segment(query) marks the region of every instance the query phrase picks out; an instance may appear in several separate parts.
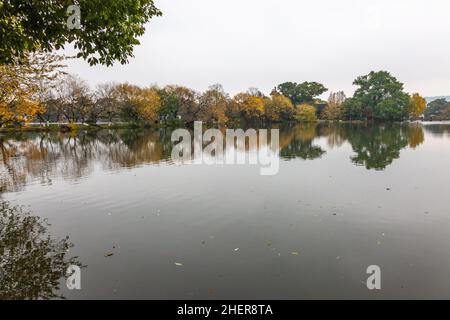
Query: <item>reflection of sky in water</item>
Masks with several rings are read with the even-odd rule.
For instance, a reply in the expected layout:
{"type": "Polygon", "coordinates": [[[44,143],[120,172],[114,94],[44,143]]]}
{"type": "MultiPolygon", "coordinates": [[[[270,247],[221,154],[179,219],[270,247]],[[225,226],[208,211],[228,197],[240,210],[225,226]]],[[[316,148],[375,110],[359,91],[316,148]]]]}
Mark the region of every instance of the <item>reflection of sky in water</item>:
{"type": "Polygon", "coordinates": [[[233,166],[175,165],[169,160],[171,152],[170,132],[156,131],[103,133],[78,137],[77,143],[64,148],[67,136],[56,135],[42,152],[39,148],[40,136],[13,142],[24,146],[14,155],[4,148],[2,173],[3,189],[16,192],[3,192],[3,199],[30,207],[38,215],[50,220],[53,237],[69,236],[75,247],[72,252],[85,264],[83,290],[79,292],[64,292],[70,298],[253,298],[374,298],[362,283],[367,265],[378,264],[382,269],[383,289],[376,297],[389,298],[450,297],[450,243],[447,186],[450,176],[450,126],[334,126],[321,124],[280,129],[280,170],[276,176],[262,177],[258,166],[233,166]],[[105,258],[110,251],[114,256],[105,258]]]}
{"type": "MultiPolygon", "coordinates": [[[[116,171],[150,164],[157,165],[174,164],[178,165],[182,163],[171,159],[172,142],[170,141],[171,131],[103,131],[98,134],[63,135],[59,134],[22,134],[18,137],[10,136],[3,136],[2,161],[0,165],[0,174],[3,190],[17,190],[30,183],[50,183],[55,178],[59,177],[76,180],[94,174],[95,169],[110,171],[116,171]]],[[[245,162],[247,163],[260,153],[267,155],[270,161],[279,156],[284,160],[301,159],[313,160],[321,158],[330,150],[338,150],[349,145],[356,155],[352,156],[353,163],[365,166],[369,169],[383,170],[400,156],[400,151],[407,147],[417,147],[423,143],[427,132],[427,146],[438,148],[446,144],[446,139],[440,139],[450,135],[449,131],[450,125],[426,125],[424,130],[418,123],[407,126],[344,126],[317,125],[313,124],[280,129],[280,151],[275,153],[263,144],[264,150],[252,148],[247,145],[244,150],[235,147],[231,151],[237,153],[236,159],[245,154],[245,162]]],[[[213,163],[224,160],[203,154],[206,163],[213,163]]],[[[224,143],[225,160],[228,153],[224,143]]]]}

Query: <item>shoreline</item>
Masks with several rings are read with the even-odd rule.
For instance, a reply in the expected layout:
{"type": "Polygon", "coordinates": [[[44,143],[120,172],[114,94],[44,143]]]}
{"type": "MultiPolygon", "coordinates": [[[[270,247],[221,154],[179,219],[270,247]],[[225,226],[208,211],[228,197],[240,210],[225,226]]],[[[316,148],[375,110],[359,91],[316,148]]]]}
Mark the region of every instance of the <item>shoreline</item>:
{"type": "MultiPolygon", "coordinates": [[[[69,124],[51,124],[47,126],[32,125],[23,127],[0,128],[0,133],[39,132],[56,132],[67,133],[79,131],[96,131],[108,129],[110,130],[127,129],[151,129],[174,128],[188,128],[191,126],[177,123],[164,123],[152,125],[144,125],[129,123],[96,124],[94,125],[84,124],[80,124],[76,124],[69,127],[69,124]]],[[[312,124],[316,123],[329,124],[401,124],[410,123],[433,124],[449,124],[450,120],[434,121],[405,121],[399,122],[395,121],[389,122],[383,122],[359,120],[341,120],[337,121],[323,120],[318,120],[314,122],[294,122],[290,123],[288,122],[272,123],[272,125],[312,124]]],[[[224,126],[228,128],[232,128],[236,126],[224,126]]],[[[214,126],[207,126],[208,127],[216,127],[214,126]]]]}

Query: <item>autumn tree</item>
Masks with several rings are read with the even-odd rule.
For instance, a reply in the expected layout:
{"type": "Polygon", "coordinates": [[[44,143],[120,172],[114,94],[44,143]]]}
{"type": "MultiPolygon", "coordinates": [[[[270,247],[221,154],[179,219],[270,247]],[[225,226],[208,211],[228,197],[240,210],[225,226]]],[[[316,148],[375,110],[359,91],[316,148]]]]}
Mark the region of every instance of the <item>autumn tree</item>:
{"type": "Polygon", "coordinates": [[[139,44],[138,38],[144,34],[146,24],[152,17],[161,15],[160,11],[156,8],[152,0],[109,0],[106,5],[104,0],[86,0],[68,1],[64,0],[42,1],[23,0],[19,1],[2,1],[0,3],[0,64],[13,64],[15,57],[25,57],[27,53],[41,50],[48,52],[63,49],[66,44],[72,44],[77,51],[77,57],[85,59],[92,65],[98,63],[110,65],[117,61],[123,64],[127,62],[129,57],[133,55],[133,47],[139,44]],[[68,28],[68,7],[73,4],[79,5],[80,11],[80,28],[68,28]]]}
{"type": "Polygon", "coordinates": [[[300,122],[313,122],[317,121],[316,113],[316,109],[312,106],[307,104],[302,104],[296,107],[295,119],[300,122]]]}
{"type": "Polygon", "coordinates": [[[94,95],[95,102],[90,114],[89,118],[94,122],[101,118],[107,119],[111,123],[113,119],[119,116],[120,111],[119,106],[117,85],[113,83],[105,83],[97,85],[94,95]]]}
{"type": "Polygon", "coordinates": [[[270,98],[264,99],[264,111],[265,117],[269,122],[290,121],[294,119],[295,109],[289,98],[279,94],[277,92],[273,92],[270,98]]]}
{"type": "Polygon", "coordinates": [[[63,108],[61,105],[61,100],[57,97],[56,93],[49,91],[47,94],[41,97],[41,104],[44,108],[37,114],[37,118],[42,122],[56,122],[60,121],[63,116],[62,112],[63,108]]]}
{"type": "Polygon", "coordinates": [[[426,108],[427,104],[425,99],[417,93],[415,93],[410,97],[410,101],[408,107],[408,112],[410,117],[413,118],[419,118],[424,112],[426,108]]]}
{"type": "Polygon", "coordinates": [[[161,102],[156,88],[142,88],[128,84],[120,84],[117,89],[119,102],[121,110],[121,117],[126,121],[130,121],[136,123],[141,123],[146,125],[151,124],[158,120],[158,113],[161,106],[161,102]]]}
{"type": "Polygon", "coordinates": [[[217,84],[209,87],[209,89],[200,96],[198,105],[200,110],[199,113],[199,118],[196,120],[201,120],[208,123],[225,123],[228,119],[226,113],[229,100],[228,96],[223,89],[221,85],[217,84]]]}
{"type": "Polygon", "coordinates": [[[173,86],[166,88],[166,91],[170,92],[176,99],[176,104],[173,105],[172,110],[176,110],[177,114],[184,122],[188,124],[192,124],[197,121],[201,110],[199,106],[199,94],[193,90],[185,87],[179,86],[173,86]]]}
{"type": "Polygon", "coordinates": [[[138,113],[141,121],[145,124],[152,124],[158,120],[158,113],[161,106],[160,98],[156,89],[151,87],[142,89],[138,102],[138,113]]]}
{"type": "Polygon", "coordinates": [[[23,125],[35,118],[36,116],[44,111],[41,101],[43,96],[43,88],[51,87],[51,83],[60,75],[62,66],[61,62],[64,57],[54,54],[36,53],[27,55],[22,58],[16,58],[12,64],[6,65],[0,65],[0,126],[11,125],[23,125]]]}
{"type": "Polygon", "coordinates": [[[344,110],[343,109],[343,105],[346,99],[346,94],[342,91],[336,93],[332,92],[329,97],[327,105],[323,111],[323,117],[324,119],[333,121],[342,119],[344,110]]]}
{"type": "Polygon", "coordinates": [[[247,91],[248,94],[252,96],[263,98],[265,98],[266,97],[263,92],[259,89],[255,87],[250,87],[247,91]]]}
{"type": "Polygon", "coordinates": [[[261,120],[264,113],[264,98],[247,93],[239,93],[233,98],[233,102],[235,110],[237,110],[242,118],[247,121],[254,121],[261,120]]]}
{"type": "Polygon", "coordinates": [[[70,123],[80,122],[85,123],[89,118],[89,114],[94,106],[93,97],[89,86],[86,81],[74,75],[66,75],[61,80],[61,84],[57,89],[61,112],[66,120],[70,123]]]}

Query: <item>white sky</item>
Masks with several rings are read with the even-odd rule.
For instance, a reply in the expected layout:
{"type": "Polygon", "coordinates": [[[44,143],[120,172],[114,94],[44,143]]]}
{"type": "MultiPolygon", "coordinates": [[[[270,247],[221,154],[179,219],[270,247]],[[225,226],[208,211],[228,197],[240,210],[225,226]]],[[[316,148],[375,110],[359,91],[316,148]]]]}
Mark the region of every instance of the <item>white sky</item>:
{"type": "Polygon", "coordinates": [[[157,84],[161,86],[169,84],[181,84],[202,91],[212,84],[221,83],[227,92],[234,93],[256,87],[267,93],[277,84],[287,81],[317,81],[334,91],[343,90],[350,95],[353,91],[352,82],[358,75],[381,69],[390,71],[405,84],[408,92],[419,92],[427,96],[450,94],[450,0],[203,0],[155,0],[156,5],[163,11],[163,17],[152,19],[139,47],[135,48],[135,56],[127,66],[101,67],[90,67],[83,61],[71,61],[69,71],[78,74],[94,85],[101,82],[128,82],[140,85],[157,84]]]}

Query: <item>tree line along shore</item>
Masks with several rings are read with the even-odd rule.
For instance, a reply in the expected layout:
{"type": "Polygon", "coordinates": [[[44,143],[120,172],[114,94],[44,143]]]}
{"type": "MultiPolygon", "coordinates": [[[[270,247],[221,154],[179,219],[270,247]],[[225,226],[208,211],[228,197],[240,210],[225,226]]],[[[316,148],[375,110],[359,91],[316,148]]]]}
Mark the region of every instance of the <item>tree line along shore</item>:
{"type": "Polygon", "coordinates": [[[210,125],[227,125],[232,126],[255,123],[266,124],[285,122],[312,122],[320,120],[333,121],[379,121],[386,122],[424,119],[429,120],[450,120],[450,105],[446,100],[442,99],[431,102],[428,107],[424,98],[419,93],[409,94],[404,91],[404,85],[387,71],[373,71],[366,75],[357,77],[353,83],[357,87],[353,97],[348,97],[342,92],[331,92],[327,101],[317,98],[329,91],[324,85],[316,82],[287,82],[277,85],[268,96],[254,87],[230,97],[219,84],[210,86],[205,92],[199,92],[183,86],[171,85],[163,87],[154,86],[142,87],[127,83],[104,83],[91,88],[86,81],[65,71],[64,61],[65,57],[52,53],[39,52],[27,55],[15,64],[0,65],[0,126],[2,130],[48,130],[55,129],[72,130],[85,124],[95,127],[113,127],[136,126],[160,126],[165,125],[190,126],[195,121],[201,121],[210,125]],[[37,122],[41,126],[30,126],[37,122]]]}
{"type": "Polygon", "coordinates": [[[317,82],[287,82],[277,85],[268,96],[255,88],[232,96],[228,95],[220,85],[214,85],[202,92],[175,85],[163,87],[152,86],[142,87],[127,83],[108,83],[92,88],[83,80],[67,73],[64,64],[67,57],[56,54],[69,45],[73,45],[75,58],[82,59],[91,65],[103,65],[126,64],[133,55],[134,47],[140,44],[139,39],[146,31],[146,25],[151,19],[163,15],[152,0],[117,0],[114,6],[97,5],[102,1],[78,1],[79,8],[82,13],[78,20],[80,28],[70,28],[68,22],[67,4],[63,2],[43,2],[35,1],[26,6],[11,1],[3,2],[0,12],[0,30],[6,30],[0,45],[0,131],[15,130],[48,130],[55,129],[72,130],[85,123],[91,127],[101,127],[105,121],[113,127],[134,126],[164,126],[168,125],[189,126],[195,121],[202,121],[209,125],[222,125],[233,126],[253,123],[266,124],[284,122],[343,121],[378,121],[389,122],[421,119],[430,120],[450,120],[450,104],[444,99],[434,101],[428,106],[419,93],[405,93],[403,84],[387,71],[377,71],[355,78],[356,90],[352,97],[346,97],[343,92],[330,92],[327,101],[321,99],[329,89],[317,82]],[[52,12],[52,15],[40,15],[35,12],[52,12]],[[39,129],[30,124],[39,123],[39,129]]]}

